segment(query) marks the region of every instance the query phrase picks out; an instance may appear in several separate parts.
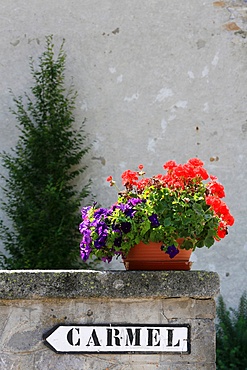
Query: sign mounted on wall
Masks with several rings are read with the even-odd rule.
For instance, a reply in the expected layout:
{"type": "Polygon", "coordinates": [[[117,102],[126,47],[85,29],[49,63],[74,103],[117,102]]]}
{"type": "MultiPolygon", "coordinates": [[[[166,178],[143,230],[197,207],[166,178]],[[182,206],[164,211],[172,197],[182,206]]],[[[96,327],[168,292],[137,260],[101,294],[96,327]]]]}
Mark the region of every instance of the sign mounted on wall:
{"type": "Polygon", "coordinates": [[[126,325],[116,325],[106,324],[104,325],[57,325],[43,336],[44,342],[47,346],[57,353],[126,353],[130,352],[143,353],[157,353],[161,352],[174,353],[190,353],[190,329],[189,325],[126,325]]]}

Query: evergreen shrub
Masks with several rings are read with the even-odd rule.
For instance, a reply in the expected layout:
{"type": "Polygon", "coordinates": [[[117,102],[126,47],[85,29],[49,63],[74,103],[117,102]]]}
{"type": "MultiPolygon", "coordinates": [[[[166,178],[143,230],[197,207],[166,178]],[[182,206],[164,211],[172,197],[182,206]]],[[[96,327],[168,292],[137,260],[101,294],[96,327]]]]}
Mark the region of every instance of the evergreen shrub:
{"type": "Polygon", "coordinates": [[[216,357],[217,369],[222,370],[247,370],[247,297],[245,292],[241,297],[237,311],[231,308],[228,310],[222,296],[220,296],[217,307],[217,312],[218,322],[216,326],[216,357]]]}
{"type": "Polygon", "coordinates": [[[90,148],[83,130],[84,121],[81,125],[79,131],[74,128],[75,119],[74,114],[76,95],[73,86],[67,90],[65,86],[65,65],[66,57],[63,40],[56,57],[52,36],[47,36],[46,41],[46,48],[36,66],[32,57],[30,61],[31,72],[34,84],[30,89],[31,93],[18,97],[13,96],[15,108],[12,112],[17,120],[20,133],[19,139],[17,144],[10,154],[5,152],[1,154],[2,165],[5,170],[5,174],[1,176],[3,180],[3,200],[1,206],[12,226],[8,226],[1,220],[0,226],[0,237],[8,254],[1,254],[1,267],[9,269],[61,269],[84,268],[89,266],[78,260],[80,237],[78,227],[80,220],[80,202],[90,195],[90,185],[89,181],[79,192],[77,186],[77,181],[86,168],[82,163],[83,158],[90,148]]]}

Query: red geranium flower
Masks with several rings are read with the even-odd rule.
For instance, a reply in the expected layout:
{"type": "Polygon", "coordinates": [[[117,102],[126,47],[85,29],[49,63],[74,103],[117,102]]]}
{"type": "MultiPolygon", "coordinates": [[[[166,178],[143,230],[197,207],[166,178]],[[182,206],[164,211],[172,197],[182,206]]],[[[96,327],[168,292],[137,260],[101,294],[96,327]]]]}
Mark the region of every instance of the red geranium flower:
{"type": "Polygon", "coordinates": [[[172,160],[167,162],[163,165],[164,170],[165,169],[169,169],[168,170],[173,168],[177,166],[176,162],[172,160]]]}
{"type": "Polygon", "coordinates": [[[207,189],[209,189],[210,193],[213,195],[215,195],[219,197],[220,198],[226,197],[225,196],[224,186],[221,184],[215,181],[208,183],[207,185],[207,189]]]}
{"type": "Polygon", "coordinates": [[[136,185],[138,180],[138,176],[137,172],[129,170],[126,170],[122,175],[122,181],[123,185],[129,188],[130,187],[132,187],[136,185]]]}
{"type": "Polygon", "coordinates": [[[149,178],[144,178],[146,179],[141,179],[141,180],[137,182],[136,186],[138,191],[142,191],[143,190],[147,187],[151,185],[151,182],[149,178]]]}
{"type": "Polygon", "coordinates": [[[200,167],[198,167],[194,170],[196,170],[196,174],[202,178],[203,180],[207,180],[209,176],[207,172],[204,168],[200,167]]]}
{"type": "Polygon", "coordinates": [[[222,239],[223,238],[227,235],[227,228],[223,228],[220,226],[219,225],[217,232],[218,236],[222,239]]]}
{"type": "Polygon", "coordinates": [[[193,159],[189,159],[188,162],[189,163],[195,167],[200,167],[204,165],[204,164],[200,159],[196,158],[191,158],[193,159]]]}

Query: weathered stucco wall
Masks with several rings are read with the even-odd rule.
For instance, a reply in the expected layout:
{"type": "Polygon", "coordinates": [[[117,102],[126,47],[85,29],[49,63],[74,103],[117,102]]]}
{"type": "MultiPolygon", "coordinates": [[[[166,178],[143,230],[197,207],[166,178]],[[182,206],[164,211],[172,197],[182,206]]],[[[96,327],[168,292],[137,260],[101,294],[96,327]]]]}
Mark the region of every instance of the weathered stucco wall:
{"type": "Polygon", "coordinates": [[[155,369],[172,370],[215,370],[215,329],[214,325],[215,311],[215,297],[219,291],[219,276],[215,273],[202,271],[184,272],[143,272],[53,271],[0,271],[0,321],[1,325],[0,342],[0,370],[30,370],[34,369],[47,370],[110,370],[151,370],[155,369]],[[55,353],[44,345],[43,336],[57,324],[64,325],[130,324],[141,325],[190,325],[190,353],[167,353],[139,354],[135,353],[119,354],[114,353],[82,354],[59,354],[55,353]]]}
{"type": "MultiPolygon", "coordinates": [[[[63,0],[24,2],[20,0],[9,0],[0,3],[1,25],[0,46],[1,50],[0,73],[1,88],[0,125],[1,130],[0,141],[1,150],[7,150],[16,143],[18,133],[13,116],[9,112],[8,108],[14,105],[8,89],[12,89],[17,96],[28,90],[31,82],[28,57],[37,58],[44,50],[45,35],[53,34],[57,46],[66,38],[68,86],[70,76],[74,77],[75,87],[78,91],[76,114],[78,122],[86,118],[86,129],[94,146],[89,156],[87,177],[93,180],[93,191],[101,204],[107,206],[116,200],[116,192],[104,181],[109,174],[120,183],[120,175],[124,169],[136,169],[139,163],[143,163],[148,176],[162,171],[162,164],[171,159],[181,162],[196,156],[202,159],[210,172],[216,175],[225,186],[227,195],[226,200],[236,220],[229,236],[209,251],[204,249],[196,252],[194,256],[194,269],[209,269],[220,273],[222,292],[230,305],[236,306],[243,287],[247,285],[246,270],[247,253],[245,215],[247,206],[246,183],[246,141],[247,137],[246,104],[246,70],[247,31],[246,0],[228,0],[224,1],[198,0],[183,1],[173,0],[132,1],[132,2],[88,0],[79,1],[63,0]]],[[[118,262],[106,268],[122,268],[118,262]]]]}

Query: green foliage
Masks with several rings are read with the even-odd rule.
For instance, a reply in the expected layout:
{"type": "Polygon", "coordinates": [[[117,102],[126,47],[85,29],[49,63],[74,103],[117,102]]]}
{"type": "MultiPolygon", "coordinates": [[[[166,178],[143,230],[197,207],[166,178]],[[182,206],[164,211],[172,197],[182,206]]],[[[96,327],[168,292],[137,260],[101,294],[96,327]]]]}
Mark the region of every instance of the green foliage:
{"type": "Polygon", "coordinates": [[[245,292],[242,296],[237,310],[229,309],[228,311],[221,295],[217,308],[218,323],[216,326],[216,347],[217,369],[222,370],[247,370],[247,297],[245,292]]]}
{"type": "Polygon", "coordinates": [[[12,111],[17,120],[20,135],[16,148],[9,154],[5,152],[1,154],[2,165],[8,172],[7,176],[1,176],[4,181],[4,199],[2,207],[12,224],[10,228],[1,221],[0,228],[0,236],[9,255],[1,255],[1,261],[2,267],[10,269],[65,269],[86,267],[87,265],[78,262],[79,251],[78,226],[80,219],[79,205],[82,199],[89,195],[89,183],[79,192],[76,188],[76,178],[85,171],[86,166],[81,166],[82,157],[89,151],[89,146],[85,146],[86,138],[83,131],[83,122],[79,130],[73,129],[74,121],[73,111],[75,107],[76,94],[72,88],[66,92],[64,77],[66,55],[63,49],[63,42],[55,59],[53,37],[49,35],[46,39],[46,49],[41,56],[37,68],[32,58],[30,64],[34,85],[31,89],[31,97],[27,94],[22,97],[13,97],[16,109],[12,111]]]}

